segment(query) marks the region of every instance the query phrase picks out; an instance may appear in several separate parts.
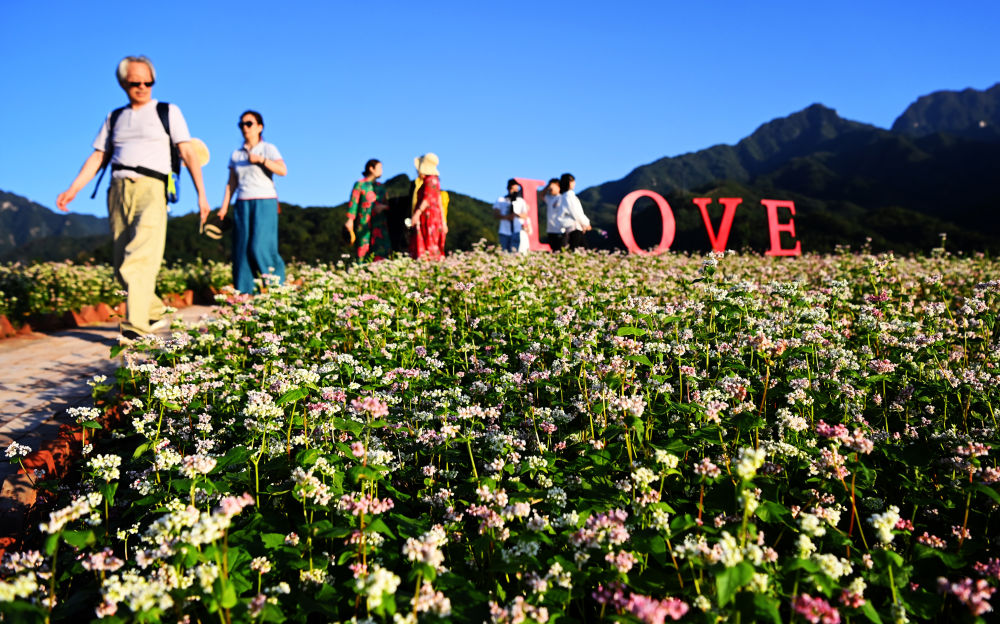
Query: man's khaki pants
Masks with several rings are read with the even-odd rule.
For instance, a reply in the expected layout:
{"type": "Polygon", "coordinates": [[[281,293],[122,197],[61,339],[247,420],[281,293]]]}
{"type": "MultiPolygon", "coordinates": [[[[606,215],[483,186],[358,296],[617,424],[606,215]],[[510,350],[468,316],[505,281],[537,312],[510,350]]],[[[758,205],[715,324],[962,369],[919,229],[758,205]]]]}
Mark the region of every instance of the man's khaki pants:
{"type": "Polygon", "coordinates": [[[131,330],[140,333],[150,332],[150,320],[157,321],[165,312],[164,305],[155,292],[157,276],[162,262],[166,236],[167,212],[164,182],[152,178],[141,176],[134,179],[124,178],[113,179],[108,192],[108,210],[113,239],[115,277],[127,292],[127,305],[126,320],[121,325],[121,331],[131,330]]]}

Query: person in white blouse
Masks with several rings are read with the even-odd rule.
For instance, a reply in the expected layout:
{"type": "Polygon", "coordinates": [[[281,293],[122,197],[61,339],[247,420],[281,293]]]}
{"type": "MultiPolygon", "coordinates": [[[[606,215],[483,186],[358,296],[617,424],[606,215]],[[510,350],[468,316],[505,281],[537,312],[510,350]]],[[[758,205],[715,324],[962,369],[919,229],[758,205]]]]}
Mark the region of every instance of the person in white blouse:
{"type": "Polygon", "coordinates": [[[278,251],[278,219],[279,205],[273,175],[287,176],[287,167],[276,146],[263,140],[262,133],[264,126],[262,115],[258,111],[248,110],[241,114],[238,126],[243,136],[243,145],[232,153],[229,164],[229,174],[219,215],[220,222],[228,214],[231,197],[235,196],[233,247],[233,271],[234,285],[241,293],[252,294],[257,288],[255,276],[272,273],[280,284],[285,281],[285,265],[278,251]]]}
{"type": "Polygon", "coordinates": [[[530,223],[527,219],[528,206],[523,197],[521,185],[513,178],[507,181],[507,195],[500,197],[493,206],[494,214],[499,220],[499,240],[501,248],[506,252],[515,252],[526,253],[528,248],[528,236],[530,223]]]}
{"type": "Polygon", "coordinates": [[[583,234],[591,229],[589,218],[584,214],[581,204],[575,193],[575,177],[569,173],[564,173],[560,178],[559,183],[560,193],[557,208],[557,219],[555,224],[557,233],[563,238],[560,248],[567,245],[571,250],[585,246],[583,234]]]}
{"type": "Polygon", "coordinates": [[[559,231],[558,220],[559,222],[559,206],[560,190],[558,178],[551,178],[542,190],[540,195],[546,206],[546,225],[547,241],[552,251],[559,251],[563,246],[564,241],[562,235],[559,231]]]}

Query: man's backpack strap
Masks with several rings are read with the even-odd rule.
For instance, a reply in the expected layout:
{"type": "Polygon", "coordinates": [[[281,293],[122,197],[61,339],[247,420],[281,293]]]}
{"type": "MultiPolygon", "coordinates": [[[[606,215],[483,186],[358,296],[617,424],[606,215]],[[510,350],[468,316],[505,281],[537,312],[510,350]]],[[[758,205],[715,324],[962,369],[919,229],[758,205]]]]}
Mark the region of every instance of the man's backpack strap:
{"type": "Polygon", "coordinates": [[[170,148],[171,174],[167,176],[166,187],[166,195],[168,203],[177,203],[179,200],[179,192],[180,156],[178,147],[173,141],[170,134],[169,111],[169,103],[165,102],[158,102],[156,107],[159,118],[168,136],[170,148]]]}
{"type": "Polygon", "coordinates": [[[169,103],[165,102],[157,102],[156,109],[161,122],[170,142],[171,158],[171,169],[175,175],[179,175],[180,171],[180,158],[179,151],[170,134],[169,109],[169,103]]]}
{"type": "Polygon", "coordinates": [[[104,174],[112,157],[113,145],[113,134],[115,125],[122,112],[124,111],[125,106],[112,110],[109,119],[108,132],[100,170],[100,174],[90,199],[95,198],[104,174]]]}

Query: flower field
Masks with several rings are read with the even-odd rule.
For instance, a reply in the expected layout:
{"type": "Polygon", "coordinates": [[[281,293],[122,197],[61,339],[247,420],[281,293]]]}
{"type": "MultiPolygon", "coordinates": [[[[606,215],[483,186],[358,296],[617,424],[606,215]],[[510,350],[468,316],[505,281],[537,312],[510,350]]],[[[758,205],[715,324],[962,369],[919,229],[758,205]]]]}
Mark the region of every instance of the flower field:
{"type": "MultiPolygon", "coordinates": [[[[58,498],[20,550],[3,555],[0,611],[7,621],[202,622],[599,622],[879,622],[987,620],[1000,575],[1000,508],[997,423],[992,404],[1000,395],[997,262],[936,253],[922,259],[845,254],[782,259],[753,256],[628,256],[585,253],[498,255],[480,250],[451,256],[441,264],[395,260],[350,268],[299,268],[300,285],[221,302],[217,316],[191,329],[131,345],[116,379],[95,381],[95,395],[116,388],[107,404],[130,425],[99,433],[79,467],[79,479],[58,486],[58,498]]],[[[74,415],[89,428],[100,418],[99,408],[77,408],[74,415]]]]}
{"type": "MultiPolygon", "coordinates": [[[[108,265],[76,264],[68,262],[45,262],[26,266],[19,264],[0,264],[0,314],[8,317],[17,324],[30,315],[56,314],[79,309],[84,306],[104,303],[113,306],[125,300],[114,278],[113,268],[108,265]]],[[[162,294],[224,287],[231,282],[231,266],[220,261],[164,267],[158,276],[157,291],[162,294]]]]}

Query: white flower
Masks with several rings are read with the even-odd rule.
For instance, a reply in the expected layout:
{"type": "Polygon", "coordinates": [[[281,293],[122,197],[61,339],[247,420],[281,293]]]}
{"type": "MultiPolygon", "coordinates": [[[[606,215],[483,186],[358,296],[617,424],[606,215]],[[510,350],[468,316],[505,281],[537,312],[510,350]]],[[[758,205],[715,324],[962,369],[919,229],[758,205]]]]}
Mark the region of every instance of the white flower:
{"type": "Polygon", "coordinates": [[[365,594],[370,608],[376,608],[381,606],[384,594],[394,594],[401,581],[400,577],[376,564],[375,565],[368,576],[356,579],[355,584],[356,590],[365,594]]]}
{"type": "Polygon", "coordinates": [[[656,474],[646,467],[640,467],[632,472],[632,480],[641,488],[645,488],[656,479],[656,474]]]}
{"type": "Polygon", "coordinates": [[[655,449],[654,453],[655,461],[663,466],[667,470],[676,469],[679,463],[679,457],[661,449],[655,449]]]}
{"type": "Polygon", "coordinates": [[[190,479],[194,479],[199,475],[204,475],[209,473],[216,465],[217,459],[201,454],[194,454],[183,457],[181,461],[181,471],[184,476],[190,479]]]}
{"type": "Polygon", "coordinates": [[[17,599],[29,598],[38,588],[38,584],[35,572],[30,572],[26,574],[19,575],[8,581],[0,580],[0,602],[12,602],[17,599]]]}
{"type": "Polygon", "coordinates": [[[853,569],[849,561],[845,559],[839,558],[832,554],[812,554],[812,560],[818,563],[822,572],[835,580],[852,573],[853,569]]]}
{"type": "Polygon", "coordinates": [[[96,478],[109,482],[118,480],[120,476],[119,468],[121,464],[121,457],[111,454],[100,454],[88,460],[88,466],[93,472],[96,478]]]}
{"type": "Polygon", "coordinates": [[[797,541],[798,549],[798,556],[801,558],[808,558],[817,549],[808,535],[800,534],[797,541]]]}
{"type": "Polygon", "coordinates": [[[6,456],[10,459],[12,459],[26,456],[32,452],[32,449],[28,446],[20,444],[16,442],[12,442],[6,449],[6,456]]]}
{"type": "Polygon", "coordinates": [[[898,506],[892,505],[884,513],[871,515],[868,520],[876,530],[878,539],[883,543],[888,544],[893,540],[894,536],[892,532],[900,518],[898,506]]]}
{"type": "Polygon", "coordinates": [[[800,529],[807,535],[811,537],[820,537],[826,534],[826,529],[818,517],[810,513],[802,512],[799,516],[799,521],[800,529]]]}
{"type": "Polygon", "coordinates": [[[766,452],[761,449],[754,449],[749,447],[745,447],[740,449],[738,458],[736,464],[736,469],[741,478],[745,480],[751,479],[755,476],[757,471],[763,464],[766,458],[766,452]]]}

